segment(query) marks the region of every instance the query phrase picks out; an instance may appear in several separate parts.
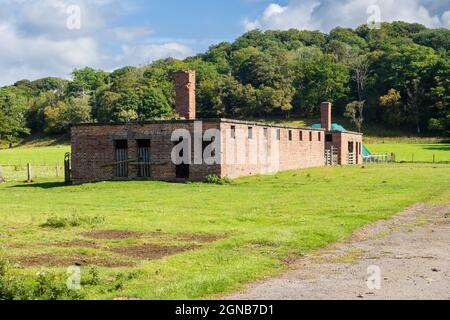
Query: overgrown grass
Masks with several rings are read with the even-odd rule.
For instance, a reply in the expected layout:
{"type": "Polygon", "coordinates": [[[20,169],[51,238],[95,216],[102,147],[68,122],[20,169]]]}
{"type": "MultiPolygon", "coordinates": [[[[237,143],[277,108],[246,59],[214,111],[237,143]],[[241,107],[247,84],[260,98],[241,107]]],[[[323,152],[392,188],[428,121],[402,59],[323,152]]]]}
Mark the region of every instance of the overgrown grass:
{"type": "MultiPolygon", "coordinates": [[[[285,268],[283,261],[289,256],[299,256],[345,238],[358,228],[374,221],[388,218],[410,205],[438,196],[438,203],[449,203],[450,165],[399,164],[378,166],[321,168],[239,179],[230,184],[221,185],[197,183],[187,184],[173,184],[158,182],[109,182],[76,186],[66,186],[55,180],[39,181],[33,184],[9,183],[0,185],[1,220],[0,231],[0,245],[12,260],[38,254],[83,255],[90,258],[129,259],[110,252],[111,248],[142,244],[177,245],[182,243],[160,238],[109,240],[95,240],[97,247],[70,247],[58,245],[70,241],[90,240],[80,234],[90,230],[123,230],[172,235],[183,234],[207,234],[222,235],[223,239],[197,247],[193,250],[158,260],[138,262],[135,267],[114,269],[103,267],[98,269],[97,285],[82,287],[86,298],[100,299],[122,297],[157,299],[199,299],[215,297],[236,290],[248,282],[278,273],[285,268]],[[69,228],[49,229],[40,227],[49,216],[66,217],[74,213],[81,217],[105,216],[106,220],[100,225],[81,225],[69,228]]],[[[18,270],[25,276],[35,275],[40,266],[18,270]]],[[[65,268],[50,268],[50,272],[64,272],[65,268]]],[[[93,278],[86,269],[86,280],[93,278]]]]}
{"type": "Polygon", "coordinates": [[[73,214],[69,216],[57,216],[53,215],[49,216],[45,222],[40,226],[46,228],[55,228],[55,229],[71,227],[79,227],[85,225],[91,226],[101,224],[105,221],[105,216],[81,217],[77,214],[73,214]]]}

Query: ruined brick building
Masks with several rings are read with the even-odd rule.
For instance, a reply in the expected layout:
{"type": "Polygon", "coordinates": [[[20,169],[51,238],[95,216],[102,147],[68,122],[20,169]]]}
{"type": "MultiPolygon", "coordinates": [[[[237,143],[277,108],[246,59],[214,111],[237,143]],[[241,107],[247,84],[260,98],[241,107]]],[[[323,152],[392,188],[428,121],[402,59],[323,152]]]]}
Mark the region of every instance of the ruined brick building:
{"type": "Polygon", "coordinates": [[[331,103],[321,104],[322,122],[320,129],[281,126],[249,121],[222,119],[196,119],[195,71],[184,71],[175,73],[176,101],[176,108],[179,118],[172,120],[150,121],[131,123],[97,124],[76,124],[71,126],[71,178],[74,183],[108,180],[150,179],[170,181],[202,181],[209,175],[233,178],[335,164],[362,164],[362,135],[358,133],[333,131],[331,119],[331,103]],[[174,147],[182,143],[189,147],[178,154],[189,161],[174,162],[174,147]],[[181,130],[190,135],[192,139],[178,137],[173,133],[181,130]],[[209,150],[209,159],[204,155],[209,150]]]}

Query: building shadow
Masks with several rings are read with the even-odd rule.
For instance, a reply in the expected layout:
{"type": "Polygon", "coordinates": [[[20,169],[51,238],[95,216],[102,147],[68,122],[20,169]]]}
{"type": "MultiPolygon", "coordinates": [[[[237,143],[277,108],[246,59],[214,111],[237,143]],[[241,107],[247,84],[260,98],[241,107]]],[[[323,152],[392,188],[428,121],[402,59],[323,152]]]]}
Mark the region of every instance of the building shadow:
{"type": "Polygon", "coordinates": [[[36,183],[20,184],[11,186],[8,188],[25,188],[23,189],[29,188],[48,189],[53,189],[58,188],[69,187],[73,186],[72,184],[68,184],[64,182],[46,182],[42,183],[36,183]]]}

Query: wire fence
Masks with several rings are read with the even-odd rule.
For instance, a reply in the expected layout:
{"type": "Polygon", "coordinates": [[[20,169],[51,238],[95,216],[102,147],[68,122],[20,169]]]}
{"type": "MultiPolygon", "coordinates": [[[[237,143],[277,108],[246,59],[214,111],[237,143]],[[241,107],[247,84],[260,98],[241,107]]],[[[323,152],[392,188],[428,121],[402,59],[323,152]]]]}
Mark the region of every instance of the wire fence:
{"type": "Polygon", "coordinates": [[[397,155],[399,154],[390,153],[392,154],[386,154],[372,155],[364,157],[364,162],[367,163],[423,163],[446,164],[450,163],[449,158],[441,157],[437,155],[431,155],[427,156],[421,155],[417,156],[414,154],[407,155],[403,154],[397,155]]]}
{"type": "MultiPolygon", "coordinates": [[[[64,165],[65,164],[61,163],[54,164],[36,165],[31,164],[30,168],[31,172],[31,180],[43,179],[60,178],[64,178],[64,165]]],[[[15,182],[20,181],[28,181],[28,165],[26,164],[10,165],[12,164],[0,165],[0,172],[2,172],[4,180],[7,181],[11,181],[15,182]]]]}

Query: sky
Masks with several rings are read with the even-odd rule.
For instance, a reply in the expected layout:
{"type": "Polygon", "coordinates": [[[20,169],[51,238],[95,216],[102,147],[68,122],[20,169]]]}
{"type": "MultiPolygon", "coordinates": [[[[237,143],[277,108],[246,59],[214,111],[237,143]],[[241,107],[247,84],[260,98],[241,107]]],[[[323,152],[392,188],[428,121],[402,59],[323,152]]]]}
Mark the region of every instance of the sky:
{"type": "Polygon", "coordinates": [[[450,0],[189,0],[0,0],[0,85],[9,85],[26,78],[32,80],[48,76],[69,78],[72,70],[88,66],[109,71],[128,65],[137,66],[165,57],[183,58],[204,51],[211,45],[224,41],[232,41],[245,32],[257,28],[263,30],[284,30],[294,28],[327,32],[336,26],[353,27],[372,21],[399,21],[417,22],[433,28],[450,28],[450,0]]]}

